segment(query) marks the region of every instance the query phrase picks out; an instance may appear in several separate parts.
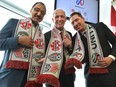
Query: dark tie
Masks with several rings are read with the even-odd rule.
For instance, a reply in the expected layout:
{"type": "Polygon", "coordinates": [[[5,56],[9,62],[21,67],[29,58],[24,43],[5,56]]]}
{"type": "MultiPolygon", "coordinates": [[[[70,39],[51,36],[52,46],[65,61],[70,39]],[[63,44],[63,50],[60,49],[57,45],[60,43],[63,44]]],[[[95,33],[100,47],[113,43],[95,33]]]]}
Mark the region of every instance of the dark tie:
{"type": "Polygon", "coordinates": [[[82,35],[86,37],[86,31],[84,31],[82,35]]]}
{"type": "Polygon", "coordinates": [[[63,41],[63,31],[60,32],[60,34],[63,41]]]}

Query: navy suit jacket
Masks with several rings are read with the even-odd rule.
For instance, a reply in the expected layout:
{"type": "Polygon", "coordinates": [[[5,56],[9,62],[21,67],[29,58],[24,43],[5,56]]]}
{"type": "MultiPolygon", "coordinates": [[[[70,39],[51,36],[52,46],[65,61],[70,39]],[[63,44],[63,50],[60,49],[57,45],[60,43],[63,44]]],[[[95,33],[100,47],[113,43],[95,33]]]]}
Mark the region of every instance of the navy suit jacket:
{"type": "Polygon", "coordinates": [[[25,83],[26,83],[27,75],[27,70],[23,70],[11,69],[5,68],[5,65],[9,59],[10,51],[19,47],[18,43],[18,39],[17,35],[15,38],[14,35],[15,31],[18,21],[18,19],[10,19],[2,29],[1,28],[0,35],[0,50],[5,50],[4,58],[3,59],[2,63],[0,67],[0,87],[24,87],[25,83]]]}

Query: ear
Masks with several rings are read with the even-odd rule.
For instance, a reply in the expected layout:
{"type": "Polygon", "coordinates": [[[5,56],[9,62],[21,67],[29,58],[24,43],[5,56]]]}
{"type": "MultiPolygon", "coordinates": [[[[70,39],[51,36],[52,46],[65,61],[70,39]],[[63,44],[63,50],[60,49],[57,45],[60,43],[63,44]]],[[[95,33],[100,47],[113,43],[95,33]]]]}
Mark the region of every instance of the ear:
{"type": "Polygon", "coordinates": [[[85,18],[83,17],[82,18],[85,22],[85,18]]]}
{"type": "Polygon", "coordinates": [[[30,14],[32,12],[32,8],[31,7],[30,14]]]}
{"type": "Polygon", "coordinates": [[[65,18],[65,23],[67,20],[67,18],[65,18]]]}
{"type": "Polygon", "coordinates": [[[52,18],[53,23],[54,22],[54,18],[52,18]]]}

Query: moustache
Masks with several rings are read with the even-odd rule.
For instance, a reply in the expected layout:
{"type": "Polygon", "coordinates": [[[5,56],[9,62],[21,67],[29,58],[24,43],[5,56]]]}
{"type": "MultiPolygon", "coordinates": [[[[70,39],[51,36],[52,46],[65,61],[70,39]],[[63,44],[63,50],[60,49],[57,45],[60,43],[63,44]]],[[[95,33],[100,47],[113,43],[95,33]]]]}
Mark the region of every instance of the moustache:
{"type": "Polygon", "coordinates": [[[38,15],[36,16],[38,19],[42,19],[42,17],[38,15]]]}

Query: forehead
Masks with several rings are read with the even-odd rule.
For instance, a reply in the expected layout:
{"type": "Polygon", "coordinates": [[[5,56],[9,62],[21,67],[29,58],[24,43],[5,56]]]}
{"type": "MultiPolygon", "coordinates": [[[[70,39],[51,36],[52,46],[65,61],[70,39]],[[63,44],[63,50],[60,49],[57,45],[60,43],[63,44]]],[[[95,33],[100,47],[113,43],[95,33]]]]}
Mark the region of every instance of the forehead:
{"type": "Polygon", "coordinates": [[[46,12],[46,9],[44,5],[39,3],[40,4],[36,4],[33,8],[38,8],[45,12],[46,12]]]}
{"type": "Polygon", "coordinates": [[[62,15],[65,16],[65,12],[61,10],[57,10],[54,12],[54,16],[60,15],[58,16],[62,15]]]}
{"type": "Polygon", "coordinates": [[[82,18],[80,17],[79,16],[75,14],[76,15],[73,15],[70,19],[71,23],[72,22],[77,19],[78,19],[82,18]]]}

